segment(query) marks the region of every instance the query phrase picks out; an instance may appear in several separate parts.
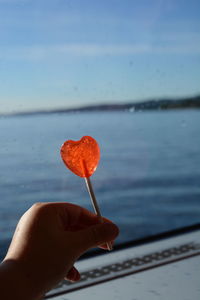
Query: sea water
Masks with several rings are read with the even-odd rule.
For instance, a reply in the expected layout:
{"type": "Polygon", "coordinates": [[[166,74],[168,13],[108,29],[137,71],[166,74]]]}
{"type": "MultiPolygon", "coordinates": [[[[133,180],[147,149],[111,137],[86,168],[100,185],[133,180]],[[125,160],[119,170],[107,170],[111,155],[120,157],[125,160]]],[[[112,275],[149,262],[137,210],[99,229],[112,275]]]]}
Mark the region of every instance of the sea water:
{"type": "Polygon", "coordinates": [[[59,151],[62,144],[67,139],[78,140],[85,135],[92,135],[98,142],[101,149],[101,159],[98,167],[91,179],[103,215],[117,223],[120,228],[118,243],[145,237],[166,231],[197,223],[200,221],[200,110],[182,110],[176,111],[134,112],[130,111],[112,112],[79,112],[75,113],[17,116],[0,118],[0,258],[4,255],[20,216],[34,203],[46,201],[51,202],[71,202],[93,210],[90,201],[83,179],[76,176],[67,169],[61,160],[59,151]]]}

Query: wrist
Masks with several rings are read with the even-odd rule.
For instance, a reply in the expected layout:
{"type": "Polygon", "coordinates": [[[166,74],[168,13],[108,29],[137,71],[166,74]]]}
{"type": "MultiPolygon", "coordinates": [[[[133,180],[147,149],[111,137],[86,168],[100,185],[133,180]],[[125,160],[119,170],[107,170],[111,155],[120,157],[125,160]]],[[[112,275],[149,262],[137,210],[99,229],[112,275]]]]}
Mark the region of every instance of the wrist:
{"type": "Polygon", "coordinates": [[[17,261],[9,259],[5,259],[0,265],[0,281],[1,293],[2,299],[7,300],[13,299],[18,300],[37,300],[42,299],[42,295],[38,289],[36,284],[34,284],[29,276],[21,264],[17,261]]]}

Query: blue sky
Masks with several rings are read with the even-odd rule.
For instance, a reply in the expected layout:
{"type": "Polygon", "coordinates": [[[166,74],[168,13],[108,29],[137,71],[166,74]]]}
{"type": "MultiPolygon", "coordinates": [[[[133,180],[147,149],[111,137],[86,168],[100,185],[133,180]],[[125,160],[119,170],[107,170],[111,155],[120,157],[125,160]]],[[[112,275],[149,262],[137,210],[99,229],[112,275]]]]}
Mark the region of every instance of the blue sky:
{"type": "Polygon", "coordinates": [[[196,0],[100,0],[0,0],[0,112],[10,112],[54,108],[72,107],[81,105],[145,100],[155,97],[181,97],[200,93],[200,1],[196,0]]]}

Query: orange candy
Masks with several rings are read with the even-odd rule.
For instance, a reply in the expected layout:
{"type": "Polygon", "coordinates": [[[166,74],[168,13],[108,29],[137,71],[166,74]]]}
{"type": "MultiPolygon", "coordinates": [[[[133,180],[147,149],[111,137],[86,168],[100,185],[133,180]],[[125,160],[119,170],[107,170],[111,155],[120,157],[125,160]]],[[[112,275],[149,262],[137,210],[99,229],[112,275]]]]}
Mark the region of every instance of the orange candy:
{"type": "Polygon", "coordinates": [[[90,177],[95,171],[98,165],[98,163],[100,159],[100,149],[96,140],[89,136],[83,136],[79,141],[75,141],[69,140],[65,142],[64,143],[61,147],[60,153],[64,163],[72,172],[81,177],[90,177]]]}

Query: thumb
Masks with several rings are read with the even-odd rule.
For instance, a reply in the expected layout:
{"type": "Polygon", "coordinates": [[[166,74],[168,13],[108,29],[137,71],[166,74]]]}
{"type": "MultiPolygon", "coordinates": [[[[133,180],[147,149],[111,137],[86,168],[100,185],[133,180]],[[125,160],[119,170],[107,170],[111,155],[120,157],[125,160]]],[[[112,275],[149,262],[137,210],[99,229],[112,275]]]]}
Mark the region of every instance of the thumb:
{"type": "Polygon", "coordinates": [[[82,230],[76,232],[76,237],[77,247],[82,253],[91,248],[96,247],[111,241],[115,239],[119,233],[119,229],[118,228],[115,224],[111,223],[99,223],[101,224],[94,225],[82,230]]]}

